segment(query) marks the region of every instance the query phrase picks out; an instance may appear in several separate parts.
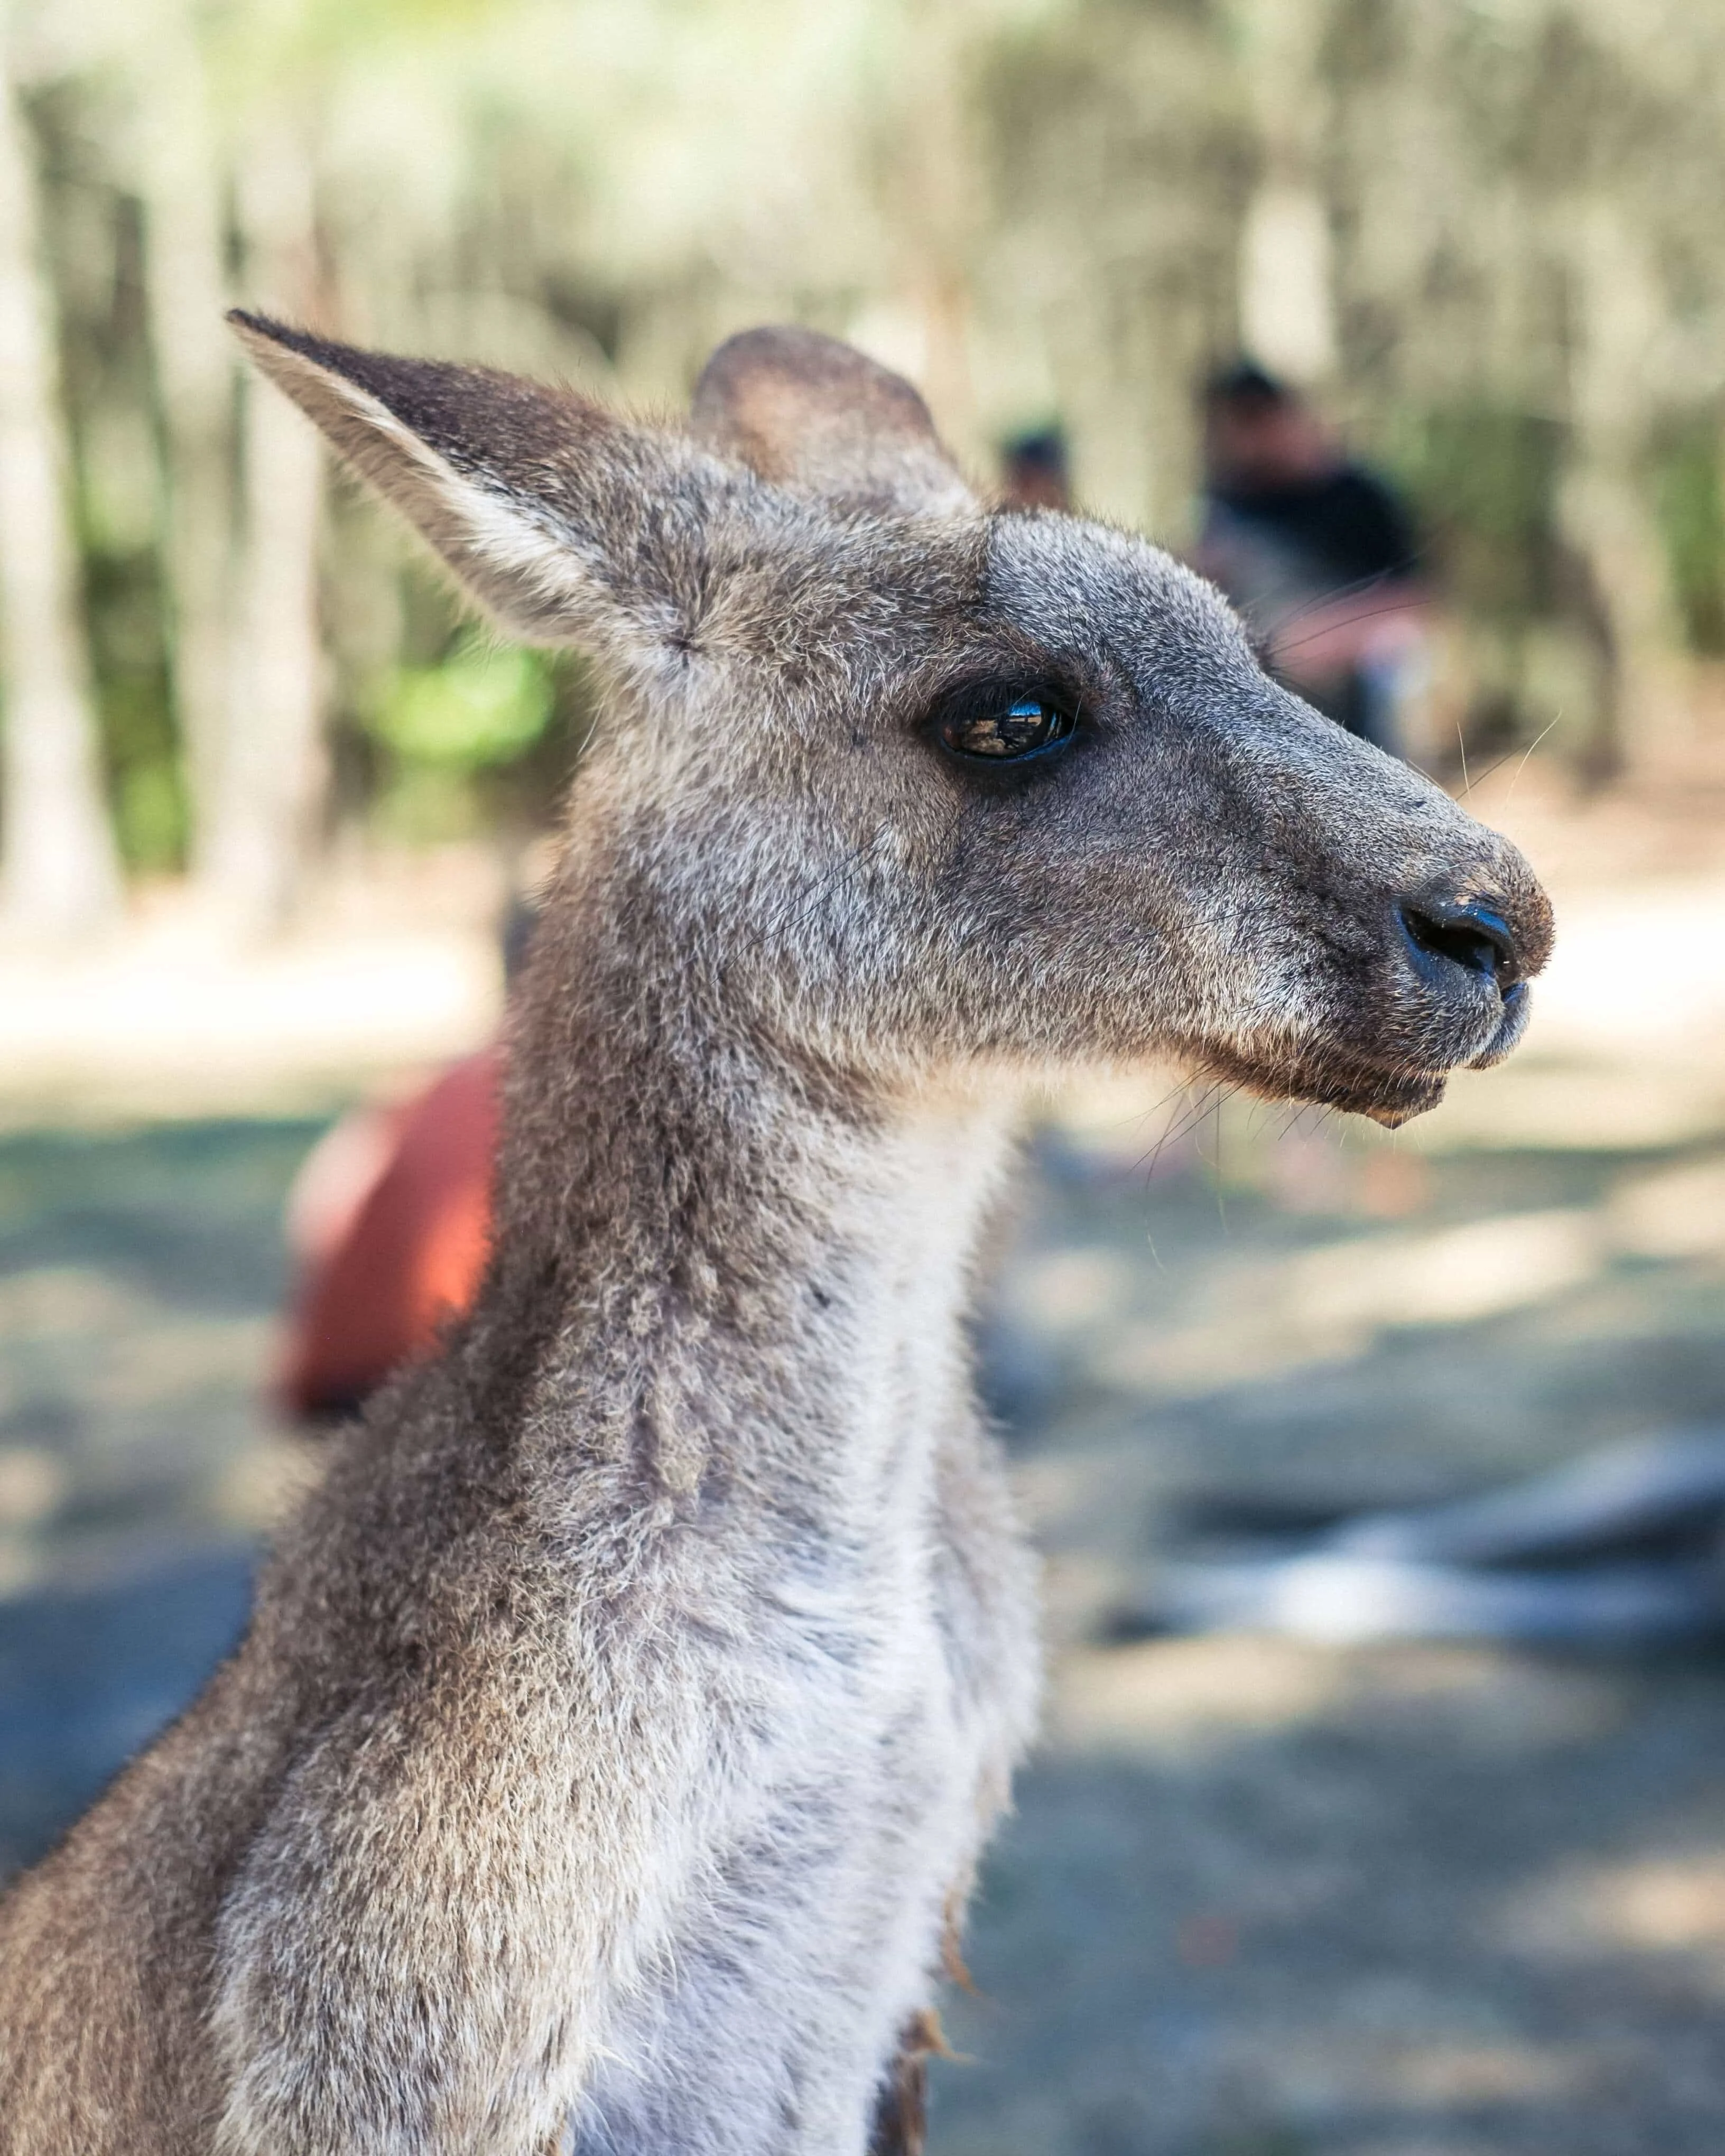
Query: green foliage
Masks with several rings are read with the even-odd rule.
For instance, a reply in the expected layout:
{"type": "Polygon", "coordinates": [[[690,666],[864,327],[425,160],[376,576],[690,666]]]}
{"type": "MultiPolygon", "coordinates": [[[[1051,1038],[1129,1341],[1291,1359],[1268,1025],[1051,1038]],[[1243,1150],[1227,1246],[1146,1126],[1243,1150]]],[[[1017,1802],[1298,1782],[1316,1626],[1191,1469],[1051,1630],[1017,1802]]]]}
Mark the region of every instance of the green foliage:
{"type": "Polygon", "coordinates": [[[550,670],[536,653],[500,647],[470,631],[462,635],[447,657],[436,665],[398,668],[367,715],[371,732],[401,762],[451,773],[471,773],[511,762],[534,747],[547,726],[556,701],[550,670]]]}
{"type": "Polygon", "coordinates": [[[1549,613],[1556,602],[1557,495],[1564,446],[1562,429],[1542,416],[1512,406],[1472,401],[1405,414],[1388,444],[1389,459],[1415,501],[1436,568],[1450,594],[1467,609],[1502,622],[1528,620],[1549,613]]]}
{"type": "Polygon", "coordinates": [[[368,822],[371,829],[393,843],[415,847],[439,845],[473,838],[484,829],[483,804],[476,789],[459,773],[447,767],[418,764],[400,767],[393,772],[377,792],[368,822]]]}
{"type": "Polygon", "coordinates": [[[157,563],[151,553],[119,554],[90,550],[85,555],[85,588],[90,651],[110,805],[122,859],[129,870],[145,874],[163,874],[183,867],[189,834],[178,737],[172,710],[157,563]]]}
{"type": "Polygon", "coordinates": [[[1469,400],[1406,413],[1389,434],[1385,454],[1415,505],[1430,576],[1454,617],[1465,654],[1466,752],[1485,760],[1538,737],[1585,767],[1600,767],[1612,757],[1612,651],[1607,620],[1589,566],[1561,528],[1558,494],[1575,449],[1567,429],[1545,415],[1512,405],[1469,400]]]}
{"type": "Polygon", "coordinates": [[[400,642],[408,651],[444,649],[437,659],[388,668],[335,732],[337,807],[401,844],[437,844],[500,828],[528,831],[542,826],[561,800],[589,718],[590,686],[586,669],[572,656],[552,660],[532,651],[498,646],[479,630],[449,628],[449,600],[443,588],[414,569],[403,580],[400,642]]]}
{"type": "Polygon", "coordinates": [[[167,755],[157,755],[122,766],[111,780],[115,821],[123,860],[128,868],[146,875],[170,872],[184,866],[188,837],[187,805],[177,762],[167,755]]]}
{"type": "Polygon", "coordinates": [[[80,551],[88,649],[109,805],[122,860],[129,870],[154,875],[183,867],[189,829],[170,677],[165,564],[158,551],[162,484],[144,328],[145,278],[140,211],[102,155],[113,117],[111,91],[74,80],[52,85],[31,100],[31,126],[41,162],[45,243],[57,269],[63,331],[60,370],[72,432],[74,531],[80,551]]]}
{"type": "Polygon", "coordinates": [[[1672,592],[1690,649],[1707,656],[1725,654],[1725,493],[1721,490],[1721,418],[1714,411],[1666,429],[1655,451],[1653,496],[1667,556],[1672,592]]]}

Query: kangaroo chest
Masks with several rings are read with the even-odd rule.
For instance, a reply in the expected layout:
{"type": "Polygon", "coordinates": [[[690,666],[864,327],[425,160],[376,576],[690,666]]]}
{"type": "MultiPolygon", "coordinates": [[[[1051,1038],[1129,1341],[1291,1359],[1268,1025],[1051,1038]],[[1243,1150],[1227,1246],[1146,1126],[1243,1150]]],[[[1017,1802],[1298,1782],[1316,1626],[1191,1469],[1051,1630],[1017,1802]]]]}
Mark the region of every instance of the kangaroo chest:
{"type": "Polygon", "coordinates": [[[712,1699],[757,1703],[737,1789],[670,1914],[667,1947],[648,1982],[622,2002],[605,2042],[606,2062],[575,2123],[578,2150],[860,2152],[875,2079],[941,1964],[943,1930],[959,1902],[1029,1724],[1034,1666],[1029,1577],[992,1451],[971,1432],[949,1445],[923,1518],[906,1521],[896,1546],[820,1567],[793,1563],[755,1595],[750,1634],[711,1665],[712,1699]]]}

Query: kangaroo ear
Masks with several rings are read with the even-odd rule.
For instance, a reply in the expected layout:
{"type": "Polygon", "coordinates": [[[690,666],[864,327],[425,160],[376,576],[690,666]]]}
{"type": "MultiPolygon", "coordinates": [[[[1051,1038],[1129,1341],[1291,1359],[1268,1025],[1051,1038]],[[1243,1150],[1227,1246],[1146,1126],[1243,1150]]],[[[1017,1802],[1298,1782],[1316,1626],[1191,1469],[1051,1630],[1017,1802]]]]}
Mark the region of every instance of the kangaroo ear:
{"type": "Polygon", "coordinates": [[[724,471],[683,439],[629,426],[571,393],[497,372],[362,352],[236,310],[228,319],[263,372],[302,407],[354,469],[405,514],[475,598],[512,634],[530,641],[636,646],[685,637],[703,585],[700,528],[726,486],[724,471]]]}
{"type": "Polygon", "coordinates": [[[746,465],[765,480],[865,509],[906,514],[952,514],[974,509],[976,501],[938,436],[925,402],[911,384],[841,341],[806,329],[777,326],[748,331],[722,343],[707,361],[691,401],[691,432],[702,446],[746,465]]]}

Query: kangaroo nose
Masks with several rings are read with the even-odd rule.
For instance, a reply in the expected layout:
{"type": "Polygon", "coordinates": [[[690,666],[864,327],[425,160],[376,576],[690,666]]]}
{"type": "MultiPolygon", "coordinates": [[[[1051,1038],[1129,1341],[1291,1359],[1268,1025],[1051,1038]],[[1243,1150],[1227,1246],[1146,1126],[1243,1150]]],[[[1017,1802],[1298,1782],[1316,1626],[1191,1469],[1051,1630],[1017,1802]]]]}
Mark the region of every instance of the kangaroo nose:
{"type": "Polygon", "coordinates": [[[1416,969],[1435,982],[1442,977],[1443,969],[1452,965],[1496,985],[1505,998],[1510,998],[1522,983],[1525,970],[1514,934],[1504,916],[1486,905],[1425,901],[1417,906],[1405,903],[1399,909],[1401,923],[1414,956],[1416,969]]]}

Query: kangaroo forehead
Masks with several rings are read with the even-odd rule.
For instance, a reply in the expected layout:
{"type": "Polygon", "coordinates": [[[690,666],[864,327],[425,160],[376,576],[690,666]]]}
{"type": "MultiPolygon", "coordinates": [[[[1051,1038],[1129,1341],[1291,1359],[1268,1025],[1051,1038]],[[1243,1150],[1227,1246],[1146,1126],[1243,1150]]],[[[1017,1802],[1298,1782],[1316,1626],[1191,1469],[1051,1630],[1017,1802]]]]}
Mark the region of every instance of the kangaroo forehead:
{"type": "Polygon", "coordinates": [[[1258,670],[1237,618],[1211,588],[1162,549],[1105,526],[1065,516],[1005,515],[993,520],[987,563],[987,596],[990,608],[1053,649],[1105,653],[1135,673],[1146,667],[1213,672],[1219,665],[1232,674],[1258,670]]]}

